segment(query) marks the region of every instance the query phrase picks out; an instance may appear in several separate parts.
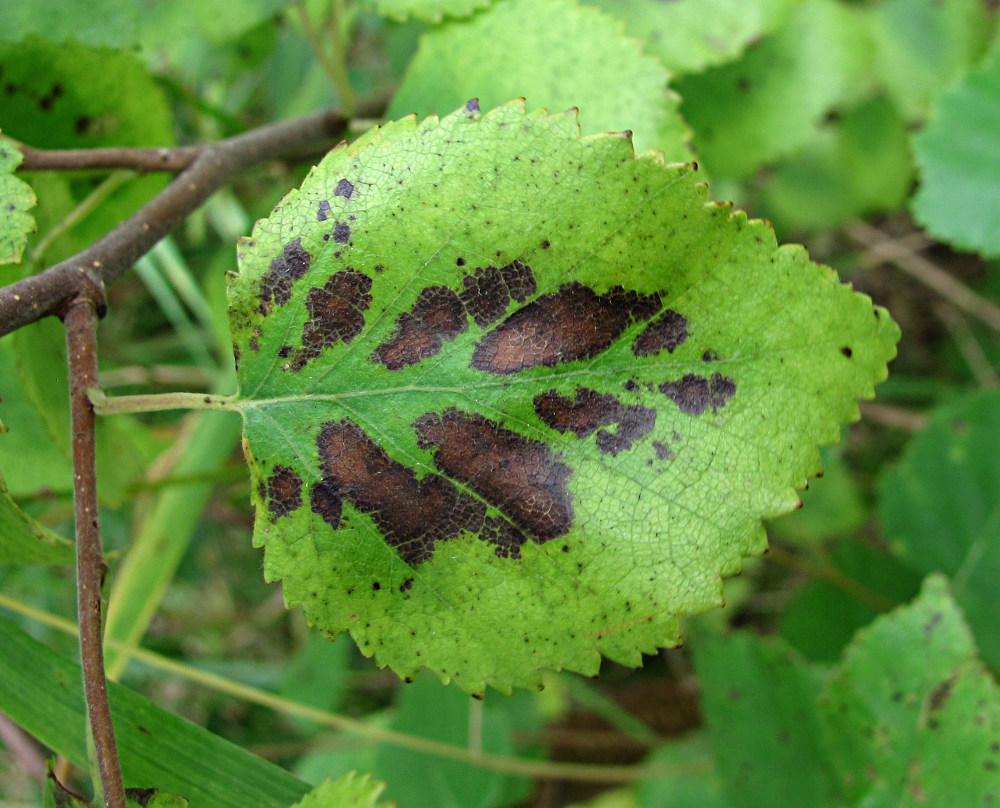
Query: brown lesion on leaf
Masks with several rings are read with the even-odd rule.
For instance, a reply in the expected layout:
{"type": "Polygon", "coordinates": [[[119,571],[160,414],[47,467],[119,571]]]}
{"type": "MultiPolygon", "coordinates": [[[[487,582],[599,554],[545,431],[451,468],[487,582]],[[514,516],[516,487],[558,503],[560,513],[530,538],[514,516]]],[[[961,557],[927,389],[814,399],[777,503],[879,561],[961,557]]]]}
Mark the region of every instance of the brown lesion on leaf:
{"type": "Polygon", "coordinates": [[[343,178],[338,182],[333,195],[342,197],[346,199],[350,199],[354,193],[355,187],[353,183],[345,178],[343,178]]]}
{"type": "MultiPolygon", "coordinates": [[[[451,478],[462,482],[502,513],[518,530],[540,544],[568,532],[572,524],[573,514],[567,483],[572,471],[556,457],[545,443],[528,439],[478,414],[468,414],[451,407],[442,414],[425,413],[414,424],[420,447],[434,451],[434,465],[451,478]]],[[[511,530],[497,527],[497,539],[504,538],[513,546],[511,530]]]]}
{"type": "Polygon", "coordinates": [[[714,413],[736,394],[736,386],[734,380],[715,371],[710,378],[689,374],[684,375],[681,379],[674,381],[667,380],[660,384],[658,389],[675,403],[682,412],[693,415],[700,415],[711,407],[714,413]]]}
{"type": "Polygon", "coordinates": [[[306,305],[310,318],[303,324],[302,339],[302,348],[294,352],[290,362],[283,367],[292,370],[301,370],[307,362],[319,356],[323,350],[341,341],[349,343],[363,330],[365,322],[364,313],[370,306],[372,278],[349,267],[333,274],[322,288],[312,287],[307,294],[306,305]]]}
{"type": "Polygon", "coordinates": [[[432,286],[422,290],[410,311],[399,314],[393,336],[377,348],[371,357],[390,370],[396,370],[419,363],[423,359],[436,355],[445,343],[467,330],[467,321],[459,296],[450,288],[443,286],[432,286]]]}
{"type": "Polygon", "coordinates": [[[260,300],[259,309],[260,314],[266,316],[274,305],[284,305],[290,301],[294,282],[302,278],[309,270],[312,256],[302,247],[301,239],[297,238],[284,246],[281,256],[273,259],[268,270],[262,277],[259,296],[260,300]]]}
{"type": "Polygon", "coordinates": [[[276,522],[278,518],[285,516],[302,506],[302,478],[291,468],[277,463],[267,481],[266,492],[267,507],[271,514],[271,522],[276,522]]]}
{"type": "Polygon", "coordinates": [[[648,436],[655,426],[656,410],[639,405],[625,405],[614,395],[606,394],[584,387],[577,387],[573,398],[561,395],[554,389],[536,396],[533,401],[534,409],[539,418],[551,428],[563,433],[571,431],[581,440],[596,432],[596,443],[602,453],[616,456],[619,452],[631,449],[634,443],[648,436]],[[604,428],[618,424],[614,432],[604,428]]]}
{"type": "Polygon", "coordinates": [[[512,299],[521,304],[537,291],[535,277],[530,267],[516,260],[500,268],[493,266],[477,267],[472,275],[466,275],[463,281],[463,289],[459,296],[468,313],[480,328],[485,328],[499,320],[505,313],[512,299]]]}
{"type": "Polygon", "coordinates": [[[312,485],[310,491],[310,503],[312,512],[318,515],[331,527],[335,529],[339,528],[341,521],[343,504],[335,486],[326,480],[320,480],[312,485]]]}
{"type": "Polygon", "coordinates": [[[346,222],[336,222],[333,232],[333,240],[338,243],[347,243],[350,241],[351,233],[351,226],[346,222]]]}
{"type": "Polygon", "coordinates": [[[318,204],[318,208],[316,217],[319,222],[325,221],[329,218],[331,211],[331,207],[328,200],[320,200],[318,204]]]}
{"type": "Polygon", "coordinates": [[[536,366],[552,367],[560,363],[593,358],[605,350],[633,323],[647,320],[661,310],[660,296],[656,294],[645,295],[616,286],[606,293],[598,294],[591,288],[575,281],[564,285],[557,292],[544,295],[515,311],[479,341],[473,353],[471,364],[472,368],[499,375],[511,374],[536,366]]]}
{"type": "Polygon", "coordinates": [[[640,332],[633,342],[631,351],[638,357],[652,356],[663,350],[671,353],[687,339],[688,335],[687,327],[688,321],[684,316],[673,310],[669,309],[661,314],[640,332]]]}
{"type": "Polygon", "coordinates": [[[463,532],[478,533],[484,524],[486,509],[483,503],[440,475],[428,474],[418,480],[412,469],[390,458],[383,448],[373,441],[356,422],[346,420],[323,423],[316,440],[325,495],[347,502],[370,516],[389,544],[396,549],[403,561],[414,567],[432,558],[435,543],[455,538],[463,532]]]}

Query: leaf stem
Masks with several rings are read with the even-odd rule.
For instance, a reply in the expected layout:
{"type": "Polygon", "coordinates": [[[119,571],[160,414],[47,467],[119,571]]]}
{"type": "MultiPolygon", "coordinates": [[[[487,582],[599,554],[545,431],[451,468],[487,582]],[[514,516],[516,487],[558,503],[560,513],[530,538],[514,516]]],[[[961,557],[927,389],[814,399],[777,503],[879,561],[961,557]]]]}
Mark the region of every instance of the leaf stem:
{"type": "Polygon", "coordinates": [[[298,0],[295,4],[299,14],[305,35],[311,49],[322,67],[336,88],[343,111],[348,118],[353,117],[355,106],[355,97],[348,78],[345,53],[341,30],[342,9],[340,0],[327,0],[330,4],[324,20],[324,25],[332,41],[330,50],[324,47],[320,32],[313,24],[309,16],[304,0],[298,0]]]}
{"type": "Polygon", "coordinates": [[[181,409],[190,410],[212,410],[232,412],[240,412],[237,395],[216,395],[205,393],[178,392],[159,394],[146,394],[108,397],[101,388],[94,384],[85,391],[95,414],[103,416],[165,411],[181,409]]]}
{"type": "Polygon", "coordinates": [[[126,799],[107,691],[102,640],[102,587],[107,568],[104,562],[98,513],[96,464],[95,414],[87,395],[87,390],[97,384],[97,314],[95,302],[81,297],[67,308],[65,319],[69,374],[74,480],[74,504],[76,549],[77,604],[81,665],[89,725],[93,739],[103,801],[108,808],[126,808],[126,799]]]}

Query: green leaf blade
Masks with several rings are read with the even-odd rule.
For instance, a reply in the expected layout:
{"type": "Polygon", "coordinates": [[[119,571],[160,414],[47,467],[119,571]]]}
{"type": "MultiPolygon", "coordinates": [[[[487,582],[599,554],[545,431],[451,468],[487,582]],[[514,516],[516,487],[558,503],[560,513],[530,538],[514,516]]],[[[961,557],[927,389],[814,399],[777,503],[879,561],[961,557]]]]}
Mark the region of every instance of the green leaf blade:
{"type": "Polygon", "coordinates": [[[24,158],[13,143],[0,136],[0,264],[14,263],[20,264],[27,242],[28,236],[36,231],[35,219],[27,211],[38,203],[30,186],[13,174],[24,158]]]}
{"type": "Polygon", "coordinates": [[[741,558],[765,548],[761,519],[795,507],[794,488],[818,471],[818,443],[837,441],[840,422],[856,418],[856,397],[872,396],[899,333],[890,319],[794,247],[777,247],[769,227],[707,200],[691,166],[665,166],[651,154],[636,158],[626,137],[609,135],[580,138],[573,115],[527,114],[514,102],[483,116],[473,104],[442,120],[399,121],[332,153],[240,246],[241,274],[230,281],[230,314],[238,357],[241,407],[258,517],[254,541],[266,547],[265,575],[283,580],[286,599],[330,635],[349,629],[362,649],[406,677],[425,666],[473,691],[535,685],[544,666],[595,672],[601,656],[638,665],[641,653],[678,642],[677,615],[706,610],[721,601],[720,576],[737,572],[741,558]]]}
{"type": "Polygon", "coordinates": [[[983,65],[969,72],[964,79],[941,96],[936,116],[924,131],[914,138],[913,143],[921,174],[921,186],[912,203],[914,215],[935,235],[965,249],[976,250],[987,255],[1000,255],[1000,217],[997,212],[1000,201],[1000,160],[994,147],[994,135],[1000,125],[1000,48],[996,48],[983,65]]]}
{"type": "Polygon", "coordinates": [[[972,638],[942,576],[931,576],[916,601],[876,620],[871,626],[859,632],[849,646],[840,667],[820,698],[820,710],[844,790],[851,804],[916,806],[938,804],[973,805],[992,803],[1000,792],[1000,694],[994,681],[977,658],[972,638]]]}
{"type": "Polygon", "coordinates": [[[690,131],[678,113],[679,99],[667,86],[668,72],[656,59],[643,53],[640,42],[625,35],[623,23],[595,9],[565,0],[505,0],[467,20],[453,20],[426,32],[387,113],[391,119],[410,114],[447,114],[471,97],[477,97],[485,110],[521,96],[531,108],[544,107],[554,113],[578,107],[584,134],[632,130],[637,149],[661,149],[669,160],[691,160],[689,144],[690,131]]]}

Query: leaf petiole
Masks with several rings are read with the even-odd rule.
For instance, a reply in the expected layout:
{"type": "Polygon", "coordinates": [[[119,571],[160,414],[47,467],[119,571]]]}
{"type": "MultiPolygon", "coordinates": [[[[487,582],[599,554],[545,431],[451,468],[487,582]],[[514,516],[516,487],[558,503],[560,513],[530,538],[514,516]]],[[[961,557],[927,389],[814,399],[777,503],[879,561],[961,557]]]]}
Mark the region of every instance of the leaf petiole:
{"type": "Polygon", "coordinates": [[[95,413],[102,416],[183,409],[194,410],[214,410],[236,412],[240,409],[235,395],[215,395],[204,393],[175,392],[160,394],[134,395],[108,397],[101,388],[96,386],[87,389],[87,394],[95,413]]]}

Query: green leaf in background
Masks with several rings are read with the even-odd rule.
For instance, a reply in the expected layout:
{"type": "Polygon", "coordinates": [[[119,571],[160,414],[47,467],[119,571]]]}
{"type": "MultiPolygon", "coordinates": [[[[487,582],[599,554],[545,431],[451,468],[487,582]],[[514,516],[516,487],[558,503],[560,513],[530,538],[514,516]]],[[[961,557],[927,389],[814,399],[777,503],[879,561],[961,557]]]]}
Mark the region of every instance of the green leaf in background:
{"type": "Polygon", "coordinates": [[[874,49],[874,71],[907,120],[921,120],[927,117],[937,96],[981,56],[994,28],[994,22],[986,6],[978,0],[883,0],[866,11],[874,49]]]}
{"type": "Polygon", "coordinates": [[[830,443],[885,374],[899,332],[889,317],[794,247],[778,247],[768,225],[711,202],[691,165],[665,166],[655,153],[636,157],[626,136],[581,137],[574,115],[527,114],[514,101],[483,116],[473,103],[444,119],[396,121],[332,152],[239,246],[240,274],[230,279],[230,316],[239,364],[240,407],[257,511],[255,542],[266,547],[265,574],[284,583],[285,599],[331,636],[349,629],[363,651],[407,677],[425,666],[473,691],[537,685],[544,666],[595,673],[601,655],[635,666],[644,652],[678,642],[677,617],[719,604],[721,579],[766,545],[761,520],[796,506],[794,489],[819,470],[818,443],[830,443]]]}
{"type": "Polygon", "coordinates": [[[191,41],[206,41],[220,46],[264,21],[274,16],[291,4],[289,0],[171,0],[165,3],[152,0],[138,0],[143,8],[139,18],[139,38],[142,48],[151,54],[185,48],[191,41]]]}
{"type": "MultiPolygon", "coordinates": [[[[8,493],[4,479],[0,475],[0,564],[46,564],[64,566],[73,566],[75,559],[74,545],[24,513],[16,504],[8,493]]],[[[0,442],[4,438],[0,434],[0,442]]]]}
{"type": "Polygon", "coordinates": [[[0,136],[0,264],[20,263],[29,235],[37,230],[35,220],[27,211],[36,205],[37,201],[34,193],[28,184],[12,174],[24,159],[14,144],[0,136]]]}
{"type": "Polygon", "coordinates": [[[678,114],[678,99],[667,87],[668,74],[654,58],[642,54],[639,42],[624,35],[622,23],[593,8],[580,7],[572,0],[504,0],[469,20],[451,21],[423,33],[419,46],[387,114],[394,119],[415,112],[419,115],[448,113],[475,96],[484,110],[521,96],[531,108],[543,107],[555,113],[577,106],[584,134],[632,130],[637,149],[658,149],[664,151],[668,160],[690,160],[687,128],[678,114]]]}
{"type": "Polygon", "coordinates": [[[647,53],[656,57],[671,73],[692,73],[733,60],[749,45],[775,30],[785,22],[791,9],[803,0],[682,0],[665,3],[660,0],[585,0],[590,4],[599,6],[609,13],[625,20],[627,33],[643,42],[647,53]]]}
{"type": "Polygon", "coordinates": [[[851,93],[857,92],[854,84],[865,56],[859,13],[832,0],[807,0],[794,9],[787,23],[764,40],[748,48],[740,60],[695,75],[685,76],[673,84],[682,97],[681,112],[695,131],[694,144],[704,165],[712,174],[737,178],[746,176],[764,163],[789,155],[813,138],[825,113],[851,93]]]}
{"type": "MultiPolygon", "coordinates": [[[[483,752],[511,756],[517,751],[515,736],[536,733],[542,729],[533,709],[533,694],[519,692],[508,698],[487,698],[484,703],[475,703],[466,693],[453,687],[445,687],[434,677],[426,673],[419,676],[402,690],[391,729],[407,734],[467,747],[470,743],[470,710],[482,710],[479,746],[483,752]]],[[[423,808],[427,806],[460,806],[464,808],[488,808],[492,806],[517,804],[529,797],[531,782],[527,780],[458,761],[446,760],[435,755],[391,745],[383,745],[378,749],[373,776],[388,782],[386,797],[399,808],[423,808]]]]}
{"type": "Polygon", "coordinates": [[[88,47],[72,41],[58,44],[30,37],[17,44],[0,42],[0,63],[4,85],[3,128],[8,135],[29,142],[36,148],[87,148],[113,144],[120,146],[171,145],[172,125],[162,92],[135,55],[127,51],[88,47]]]}
{"type": "MultiPolygon", "coordinates": [[[[184,795],[191,808],[285,808],[308,792],[308,786],[278,767],[176,715],[167,712],[127,688],[109,682],[109,692],[125,785],[140,788],[156,787],[166,794],[184,795]]],[[[66,660],[32,638],[8,620],[0,617],[0,682],[0,710],[45,745],[84,769],[88,764],[82,684],[79,666],[66,660]]]]}
{"type": "Polygon", "coordinates": [[[972,639],[942,577],[930,577],[917,601],[875,621],[870,627],[858,633],[820,702],[832,757],[836,760],[839,780],[850,804],[869,807],[974,806],[993,804],[1000,796],[1000,690],[977,658],[972,639]]]}
{"type": "Polygon", "coordinates": [[[791,599],[782,611],[779,623],[781,636],[800,653],[813,661],[834,662],[858,629],[868,624],[890,606],[910,601],[918,593],[921,581],[920,576],[893,555],[853,540],[837,542],[830,550],[828,577],[808,581],[791,599]]]}
{"type": "Polygon", "coordinates": [[[483,9],[490,5],[491,0],[374,0],[375,5],[381,15],[400,21],[411,17],[437,23],[445,17],[467,17],[475,11],[483,9]]]}
{"type": "Polygon", "coordinates": [[[831,228],[861,216],[898,210],[904,205],[913,183],[914,169],[910,153],[907,127],[894,105],[884,98],[876,98],[846,110],[824,125],[798,152],[780,163],[767,180],[762,200],[764,213],[779,231],[831,228]]]}
{"type": "Polygon", "coordinates": [[[1000,391],[992,391],[966,396],[935,411],[927,427],[911,442],[897,465],[883,473],[879,510],[883,530],[906,562],[922,573],[942,572],[950,577],[955,598],[962,607],[985,660],[1000,668],[1000,625],[997,620],[997,604],[1000,600],[1000,466],[995,462],[1000,452],[1000,391]]]}
{"type": "Polygon", "coordinates": [[[644,764],[677,767],[678,773],[668,777],[646,779],[635,785],[635,808],[730,808],[730,804],[725,798],[722,778],[714,763],[709,742],[704,731],[686,734],[682,740],[669,742],[658,748],[644,760],[644,764]]]}
{"type": "Polygon", "coordinates": [[[938,102],[935,116],[925,130],[914,137],[913,144],[921,176],[921,186],[912,203],[914,216],[934,235],[959,247],[991,255],[1000,255],[1000,151],[995,137],[1000,129],[1000,47],[996,47],[983,65],[970,71],[960,82],[943,93],[938,102]]]}
{"type": "Polygon", "coordinates": [[[73,40],[90,46],[131,47],[136,43],[137,25],[140,10],[138,0],[89,0],[85,4],[75,0],[48,0],[44,3],[25,2],[21,0],[0,0],[0,39],[15,42],[32,35],[57,43],[73,40]]]}
{"type": "Polygon", "coordinates": [[[703,695],[702,704],[715,761],[722,779],[727,803],[735,808],[818,808],[836,804],[837,785],[829,765],[816,703],[823,682],[820,669],[806,664],[782,643],[760,639],[745,631],[726,636],[700,636],[692,643],[696,671],[703,695]]]}
{"type": "Polygon", "coordinates": [[[379,808],[380,805],[388,807],[387,803],[378,803],[378,798],[386,787],[383,783],[371,780],[369,775],[357,776],[356,772],[349,772],[334,781],[327,780],[308,793],[302,800],[296,803],[292,808],[379,808]]]}

